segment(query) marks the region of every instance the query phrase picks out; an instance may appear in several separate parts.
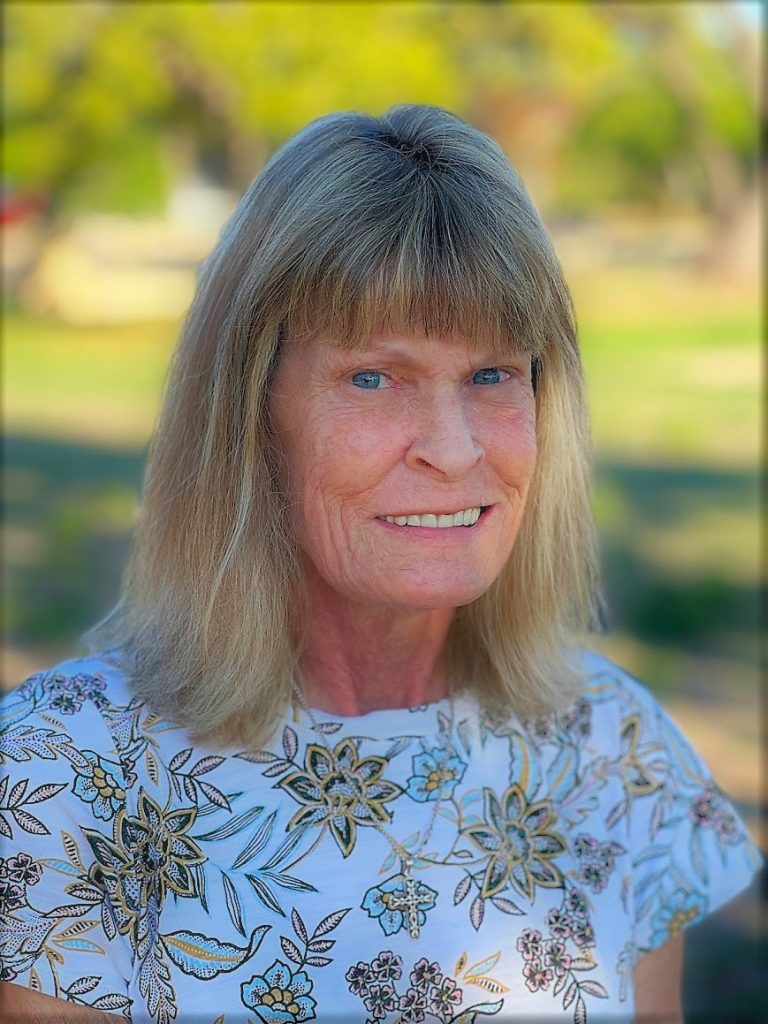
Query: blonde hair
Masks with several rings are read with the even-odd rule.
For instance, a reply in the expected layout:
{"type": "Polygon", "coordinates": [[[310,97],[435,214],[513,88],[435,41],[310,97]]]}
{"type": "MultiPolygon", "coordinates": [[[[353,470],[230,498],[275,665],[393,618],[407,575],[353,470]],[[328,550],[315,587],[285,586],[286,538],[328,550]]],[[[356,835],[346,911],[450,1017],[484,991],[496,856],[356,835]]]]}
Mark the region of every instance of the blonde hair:
{"type": "Polygon", "coordinates": [[[174,358],[147,465],[143,501],[119,604],[88,636],[91,647],[117,645],[129,659],[133,690],[160,714],[188,727],[200,739],[251,746],[263,743],[285,709],[299,659],[307,604],[296,541],[277,482],[280,453],[272,441],[268,411],[269,388],[283,338],[324,334],[344,345],[364,345],[377,330],[409,328],[437,336],[455,335],[498,351],[529,351],[537,371],[536,402],[538,460],[521,528],[508,563],[488,591],[461,611],[448,639],[452,684],[527,716],[558,708],[572,694],[579,675],[576,645],[595,621],[596,584],[593,525],[589,503],[590,450],[580,358],[570,297],[557,259],[534,205],[495,141],[440,107],[398,106],[379,118],[353,113],[330,114],[311,123],[278,150],[247,190],[203,266],[174,358]]]}

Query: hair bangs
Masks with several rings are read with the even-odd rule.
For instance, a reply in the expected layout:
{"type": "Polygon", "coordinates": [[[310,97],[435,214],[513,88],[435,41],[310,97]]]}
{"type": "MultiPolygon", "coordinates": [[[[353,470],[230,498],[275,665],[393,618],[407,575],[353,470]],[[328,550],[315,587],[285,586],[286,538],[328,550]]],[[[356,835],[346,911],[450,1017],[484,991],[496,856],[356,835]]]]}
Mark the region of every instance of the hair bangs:
{"type": "Polygon", "coordinates": [[[425,180],[420,187],[404,191],[393,217],[398,228],[390,232],[387,220],[371,219],[356,233],[341,225],[319,234],[297,261],[285,327],[286,335],[297,338],[326,337],[345,347],[364,347],[374,335],[391,332],[438,337],[460,337],[472,345],[502,355],[525,352],[539,358],[545,349],[552,316],[542,296],[541,280],[523,254],[526,239],[503,242],[486,228],[490,211],[465,188],[447,189],[445,181],[425,180]]]}

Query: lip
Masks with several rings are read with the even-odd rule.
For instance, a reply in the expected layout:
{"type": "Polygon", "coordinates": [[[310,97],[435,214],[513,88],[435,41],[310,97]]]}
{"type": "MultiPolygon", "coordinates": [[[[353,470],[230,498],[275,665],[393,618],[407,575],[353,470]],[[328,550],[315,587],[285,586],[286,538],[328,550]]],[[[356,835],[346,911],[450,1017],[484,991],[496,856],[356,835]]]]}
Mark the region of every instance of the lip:
{"type": "Polygon", "coordinates": [[[419,515],[433,514],[438,515],[454,515],[456,512],[479,507],[481,510],[481,516],[493,506],[489,504],[476,503],[474,504],[460,505],[452,509],[447,509],[438,511],[433,507],[420,511],[408,510],[410,511],[380,513],[376,518],[382,518],[386,516],[396,517],[400,516],[419,515]]]}
{"type": "MultiPolygon", "coordinates": [[[[466,537],[468,539],[475,535],[480,527],[484,525],[493,512],[495,505],[479,506],[482,510],[476,523],[471,527],[460,526],[437,528],[438,527],[402,526],[388,522],[382,518],[376,517],[375,522],[391,531],[396,531],[401,535],[411,535],[417,539],[439,539],[442,535],[443,539],[449,538],[453,540],[466,537]]],[[[428,513],[400,513],[398,514],[428,514],[428,513]]],[[[386,513],[393,516],[399,513],[386,513]]]]}

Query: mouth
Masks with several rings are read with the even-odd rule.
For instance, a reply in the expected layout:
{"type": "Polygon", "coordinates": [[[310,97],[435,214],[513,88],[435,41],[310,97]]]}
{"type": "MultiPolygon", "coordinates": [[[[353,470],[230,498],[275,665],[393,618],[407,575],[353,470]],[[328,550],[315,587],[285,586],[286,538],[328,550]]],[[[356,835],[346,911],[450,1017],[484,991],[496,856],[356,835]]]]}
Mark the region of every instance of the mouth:
{"type": "Polygon", "coordinates": [[[486,505],[470,507],[452,512],[405,513],[396,515],[384,515],[375,517],[379,520],[400,528],[425,528],[435,530],[457,528],[473,528],[492,506],[486,505]]]}

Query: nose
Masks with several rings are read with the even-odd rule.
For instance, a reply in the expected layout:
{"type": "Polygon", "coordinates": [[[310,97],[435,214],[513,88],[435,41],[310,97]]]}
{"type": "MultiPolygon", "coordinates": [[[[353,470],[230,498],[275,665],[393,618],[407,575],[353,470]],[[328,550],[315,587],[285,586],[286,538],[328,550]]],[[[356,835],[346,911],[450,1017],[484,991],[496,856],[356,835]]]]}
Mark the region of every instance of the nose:
{"type": "Polygon", "coordinates": [[[448,480],[462,479],[484,456],[484,449],[475,435],[460,397],[455,394],[447,395],[443,392],[429,397],[420,397],[416,402],[412,439],[406,455],[406,466],[415,469],[430,469],[440,478],[448,480]]]}

